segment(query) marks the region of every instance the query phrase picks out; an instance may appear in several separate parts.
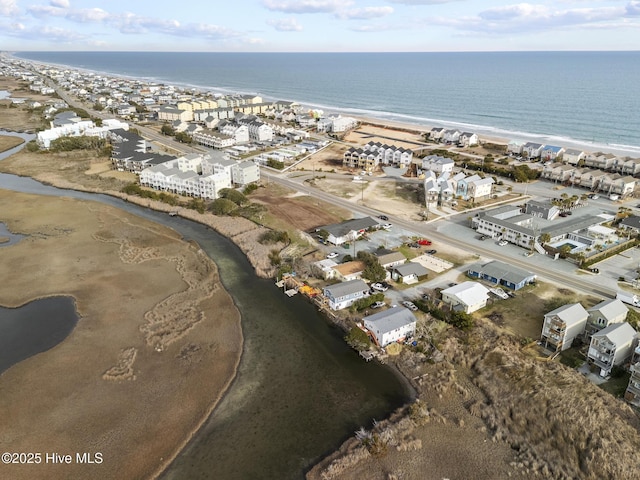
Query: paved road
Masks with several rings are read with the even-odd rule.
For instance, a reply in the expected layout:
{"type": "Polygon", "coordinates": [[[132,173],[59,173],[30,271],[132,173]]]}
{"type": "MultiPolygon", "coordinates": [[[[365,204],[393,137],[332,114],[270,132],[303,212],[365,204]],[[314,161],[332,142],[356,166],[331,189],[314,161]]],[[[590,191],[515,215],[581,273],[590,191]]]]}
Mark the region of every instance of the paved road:
{"type": "MultiPolygon", "coordinates": [[[[565,262],[550,263],[549,259],[538,256],[527,258],[522,256],[523,250],[517,247],[509,246],[497,251],[495,247],[476,240],[472,231],[462,233],[456,229],[448,228],[448,224],[456,224],[451,219],[432,222],[416,222],[408,221],[392,215],[387,215],[391,223],[406,230],[484,257],[497,258],[519,267],[533,272],[543,279],[600,297],[615,297],[615,290],[604,285],[595,277],[578,278],[573,267],[565,262]],[[448,230],[454,234],[447,234],[448,230]]],[[[359,205],[304,184],[309,175],[300,175],[294,178],[287,178],[263,169],[262,175],[269,181],[307,193],[313,197],[363,215],[377,217],[381,212],[363,205],[359,205]]],[[[182,144],[147,127],[136,125],[141,135],[151,140],[179,153],[202,152],[207,150],[182,144]]],[[[50,79],[44,78],[70,106],[87,109],[87,105],[72,97],[50,79]]],[[[517,185],[526,193],[548,193],[550,189],[548,185],[533,185],[517,185]]],[[[91,114],[103,119],[112,117],[107,113],[94,111],[89,108],[91,114]]],[[[466,217],[470,213],[463,213],[457,218],[466,217]]],[[[386,181],[382,177],[375,181],[386,181]]],[[[572,194],[567,189],[562,191],[572,194]]],[[[605,200],[601,206],[606,207],[605,200]]],[[[457,223],[465,222],[458,219],[457,223]]],[[[585,193],[580,190],[578,194],[585,193]]]]}

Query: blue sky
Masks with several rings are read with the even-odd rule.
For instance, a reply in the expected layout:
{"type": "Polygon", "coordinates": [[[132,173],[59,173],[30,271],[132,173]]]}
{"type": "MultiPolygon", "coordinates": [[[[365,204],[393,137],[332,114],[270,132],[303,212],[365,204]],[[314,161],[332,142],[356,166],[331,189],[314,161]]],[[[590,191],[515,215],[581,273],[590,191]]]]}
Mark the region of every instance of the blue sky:
{"type": "Polygon", "coordinates": [[[640,50],[640,0],[563,0],[524,2],[480,0],[189,0],[182,2],[167,0],[0,0],[0,49],[12,51],[40,50],[175,51],[231,51],[300,52],[323,51],[501,51],[542,50],[640,50]]]}

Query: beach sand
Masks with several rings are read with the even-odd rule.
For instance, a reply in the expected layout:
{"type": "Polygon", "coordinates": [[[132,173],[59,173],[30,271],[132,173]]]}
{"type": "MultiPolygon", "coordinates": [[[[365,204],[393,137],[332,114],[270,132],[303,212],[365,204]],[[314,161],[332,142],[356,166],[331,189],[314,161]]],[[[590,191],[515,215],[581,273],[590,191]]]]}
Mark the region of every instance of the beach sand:
{"type": "Polygon", "coordinates": [[[81,318],[73,331],[63,342],[8,369],[0,377],[0,410],[3,418],[0,439],[5,451],[53,453],[73,456],[72,465],[2,465],[1,477],[14,479],[53,478],[93,478],[112,479],[152,477],[171,461],[206,419],[234,377],[243,347],[239,313],[220,283],[216,266],[197,246],[182,241],[175,231],[99,203],[22,194],[0,190],[0,204],[12,206],[2,209],[0,218],[12,232],[28,235],[17,244],[0,249],[0,278],[4,279],[0,301],[4,307],[17,307],[37,298],[55,295],[73,295],[81,318]],[[102,464],[76,464],[75,454],[102,453],[102,464]]]}

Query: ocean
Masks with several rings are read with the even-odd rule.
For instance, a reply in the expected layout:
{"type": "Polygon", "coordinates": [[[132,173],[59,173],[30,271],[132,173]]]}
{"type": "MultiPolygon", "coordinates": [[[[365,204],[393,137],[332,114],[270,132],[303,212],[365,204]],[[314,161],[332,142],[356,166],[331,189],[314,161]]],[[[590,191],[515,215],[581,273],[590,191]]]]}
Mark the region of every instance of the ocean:
{"type": "Polygon", "coordinates": [[[611,151],[640,156],[640,96],[636,94],[640,79],[640,52],[495,52],[473,53],[171,53],[149,52],[20,52],[13,54],[20,58],[122,76],[142,79],[220,93],[258,93],[266,99],[292,100],[310,108],[425,126],[453,127],[487,136],[565,146],[582,146],[589,151],[611,151]]]}

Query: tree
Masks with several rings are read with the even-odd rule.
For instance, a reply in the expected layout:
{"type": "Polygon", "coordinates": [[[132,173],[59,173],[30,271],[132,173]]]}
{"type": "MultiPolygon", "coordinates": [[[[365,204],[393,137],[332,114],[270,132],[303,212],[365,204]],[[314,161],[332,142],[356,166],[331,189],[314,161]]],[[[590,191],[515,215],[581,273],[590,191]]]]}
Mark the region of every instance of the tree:
{"type": "Polygon", "coordinates": [[[171,125],[164,123],[161,128],[161,133],[164,135],[172,136],[175,135],[175,131],[171,126],[171,125]]]}
{"type": "Polygon", "coordinates": [[[221,216],[229,215],[238,208],[238,205],[231,201],[225,198],[218,198],[211,203],[209,207],[209,211],[216,215],[221,216]]]}
{"type": "Polygon", "coordinates": [[[363,330],[356,326],[352,328],[349,332],[344,338],[347,343],[353,348],[359,351],[368,350],[371,346],[371,341],[369,337],[363,330]]]}
{"type": "Polygon", "coordinates": [[[540,243],[544,245],[544,244],[548,243],[551,239],[551,238],[550,234],[545,232],[546,233],[542,233],[539,238],[540,243]]]}
{"type": "Polygon", "coordinates": [[[224,198],[229,200],[233,202],[237,205],[240,206],[245,204],[249,201],[245,195],[241,192],[237,190],[230,188],[220,189],[219,194],[220,198],[224,198]]]}
{"type": "Polygon", "coordinates": [[[376,256],[370,253],[363,251],[357,253],[357,258],[365,263],[365,267],[362,274],[362,277],[373,282],[380,282],[385,280],[387,272],[380,264],[376,256]]]}

